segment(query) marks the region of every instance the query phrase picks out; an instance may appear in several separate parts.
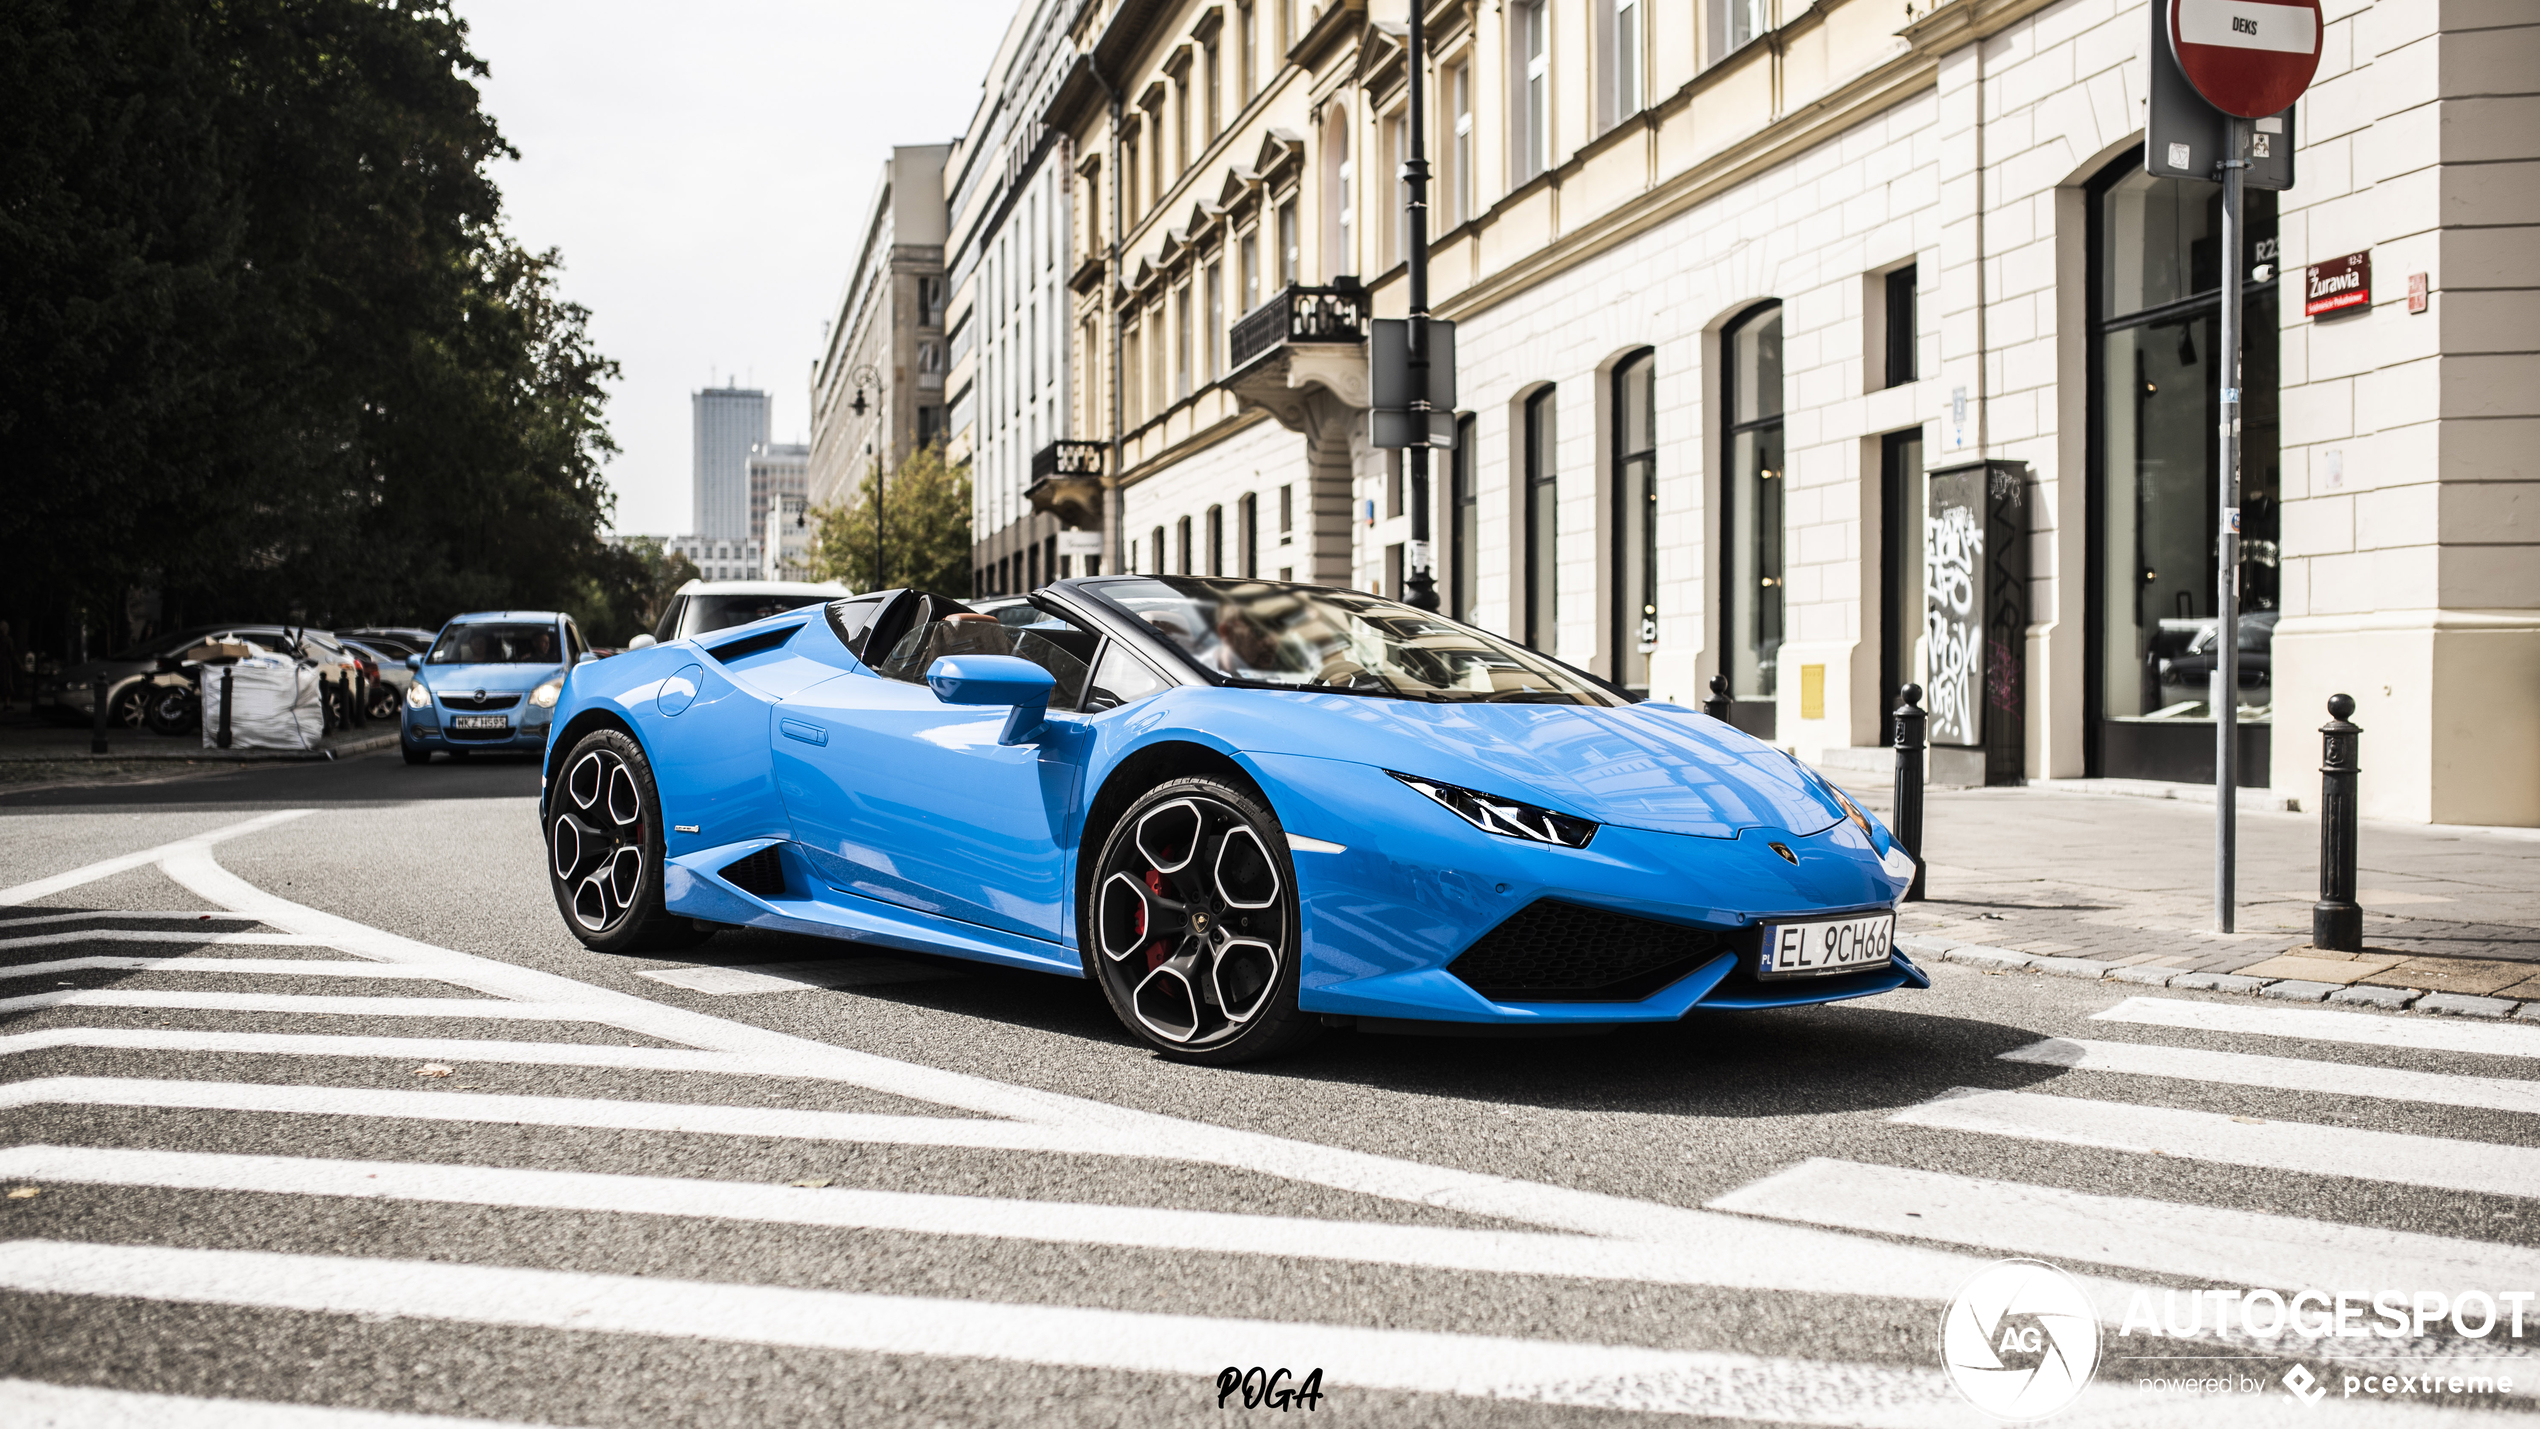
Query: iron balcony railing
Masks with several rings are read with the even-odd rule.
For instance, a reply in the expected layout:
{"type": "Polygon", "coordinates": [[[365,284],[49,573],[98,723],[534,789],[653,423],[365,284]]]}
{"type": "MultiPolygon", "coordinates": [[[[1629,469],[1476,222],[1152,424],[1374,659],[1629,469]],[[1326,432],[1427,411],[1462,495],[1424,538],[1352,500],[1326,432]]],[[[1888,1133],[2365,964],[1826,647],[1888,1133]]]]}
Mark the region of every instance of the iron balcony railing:
{"type": "Polygon", "coordinates": [[[1239,370],[1282,345],[1313,343],[1358,344],[1366,337],[1366,291],[1356,283],[1345,280],[1326,287],[1289,286],[1237,321],[1230,330],[1229,348],[1232,368],[1239,370]]]}
{"type": "Polygon", "coordinates": [[[1104,470],[1106,450],[1104,443],[1060,439],[1049,444],[1034,455],[1030,469],[1033,482],[1056,476],[1101,476],[1104,470]]]}

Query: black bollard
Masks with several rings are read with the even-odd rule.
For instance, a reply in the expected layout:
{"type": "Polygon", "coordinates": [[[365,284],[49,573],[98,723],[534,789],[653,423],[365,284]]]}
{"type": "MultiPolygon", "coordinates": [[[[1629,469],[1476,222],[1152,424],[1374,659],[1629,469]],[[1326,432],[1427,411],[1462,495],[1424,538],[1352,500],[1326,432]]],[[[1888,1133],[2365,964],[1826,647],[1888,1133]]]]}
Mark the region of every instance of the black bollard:
{"type": "Polygon", "coordinates": [[[1703,703],[1703,713],[1725,722],[1730,718],[1731,703],[1727,678],[1723,675],[1715,674],[1709,681],[1710,696],[1703,703]]]}
{"type": "Polygon", "coordinates": [[[91,752],[94,756],[108,753],[108,720],[109,702],[107,677],[101,672],[92,678],[92,729],[91,752]]]}
{"type": "Polygon", "coordinates": [[[2320,876],[2320,897],[2313,910],[2314,947],[2327,951],[2356,952],[2362,951],[2362,911],[2356,898],[2358,857],[2356,796],[2359,771],[2359,728],[2348,720],[2356,705],[2349,695],[2334,694],[2326,704],[2332,720],[2321,727],[2323,742],[2320,876]]]}
{"type": "Polygon", "coordinates": [[[1893,713],[1896,760],[1892,833],[1902,848],[1915,858],[1916,870],[1912,884],[1904,894],[1903,901],[1922,901],[1926,898],[1922,858],[1923,841],[1927,712],[1918,704],[1924,690],[1917,684],[1906,684],[1899,692],[1900,703],[1893,713]]]}
{"type": "Polygon", "coordinates": [[[232,668],[225,665],[221,669],[218,705],[217,747],[226,750],[232,746],[232,668]]]}
{"type": "Polygon", "coordinates": [[[371,686],[366,675],[358,670],[351,676],[352,695],[349,712],[352,728],[366,729],[368,721],[366,709],[371,686]]]}
{"type": "Polygon", "coordinates": [[[322,671],[318,673],[319,701],[321,708],[321,735],[333,734],[336,726],[335,682],[322,671]]]}

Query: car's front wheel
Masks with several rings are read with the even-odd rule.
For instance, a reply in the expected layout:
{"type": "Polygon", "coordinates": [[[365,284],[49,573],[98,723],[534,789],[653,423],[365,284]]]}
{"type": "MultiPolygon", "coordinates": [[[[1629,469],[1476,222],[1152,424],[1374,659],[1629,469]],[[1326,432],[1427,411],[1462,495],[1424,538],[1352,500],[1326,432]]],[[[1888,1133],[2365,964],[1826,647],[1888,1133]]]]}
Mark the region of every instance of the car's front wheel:
{"type": "Polygon", "coordinates": [[[1285,836],[1274,815],[1251,792],[1211,777],[1170,780],[1138,799],[1112,829],[1103,846],[1081,924],[1084,961],[1122,1022],[1139,1038],[1169,1057],[1214,1064],[1248,1061],[1292,1049],[1313,1037],[1317,1023],[1297,1008],[1301,942],[1297,900],[1285,836]]]}
{"type": "Polygon", "coordinates": [[[609,953],[687,946],[703,938],[692,922],[665,910],[662,889],[664,846],[658,794],[648,760],[638,742],[617,729],[599,729],[581,738],[558,767],[562,771],[548,799],[546,846],[551,888],[569,929],[586,947],[609,953]]]}

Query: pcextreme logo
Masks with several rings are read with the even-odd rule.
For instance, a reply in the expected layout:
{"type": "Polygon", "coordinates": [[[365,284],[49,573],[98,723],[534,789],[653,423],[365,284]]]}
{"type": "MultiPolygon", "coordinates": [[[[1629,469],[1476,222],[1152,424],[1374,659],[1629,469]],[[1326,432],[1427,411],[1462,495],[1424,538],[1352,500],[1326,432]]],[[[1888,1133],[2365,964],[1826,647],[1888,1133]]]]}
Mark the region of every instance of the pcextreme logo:
{"type": "Polygon", "coordinates": [[[2100,1355],[2100,1329],[2094,1308],[2077,1283],[2059,1269],[2039,1261],[2015,1258],[1994,1264],[1970,1279],[1947,1308],[1940,1335],[1941,1360],[1954,1386],[1976,1408],[2003,1420],[2018,1422],[2040,1419],[2067,1407],[2090,1382],[2100,1355]]]}

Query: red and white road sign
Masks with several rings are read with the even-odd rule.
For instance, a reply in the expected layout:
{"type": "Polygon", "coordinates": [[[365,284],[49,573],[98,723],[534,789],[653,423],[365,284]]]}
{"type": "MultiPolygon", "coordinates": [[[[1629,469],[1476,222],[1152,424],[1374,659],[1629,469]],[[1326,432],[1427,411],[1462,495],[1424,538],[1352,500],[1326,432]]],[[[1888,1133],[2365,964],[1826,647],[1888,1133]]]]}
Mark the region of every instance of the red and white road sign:
{"type": "Polygon", "coordinates": [[[2323,20],[2318,0],[2164,0],[2170,7],[2172,46],[2181,70],[2199,94],[2224,113],[2256,120],[2282,112],[2302,94],[2315,74],[2321,52],[2323,20]]]}

